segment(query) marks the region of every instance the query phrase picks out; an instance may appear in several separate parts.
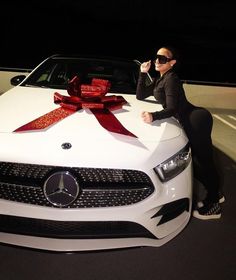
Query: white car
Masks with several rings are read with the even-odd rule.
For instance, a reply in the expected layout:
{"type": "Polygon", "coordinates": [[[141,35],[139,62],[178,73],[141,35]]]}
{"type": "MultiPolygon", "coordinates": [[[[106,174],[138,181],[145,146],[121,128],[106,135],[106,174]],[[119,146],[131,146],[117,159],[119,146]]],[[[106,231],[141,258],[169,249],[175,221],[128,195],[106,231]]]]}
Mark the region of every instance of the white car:
{"type": "MultiPolygon", "coordinates": [[[[142,101],[137,100],[135,94],[140,65],[139,61],[130,61],[118,59],[55,55],[46,59],[27,76],[14,77],[11,82],[15,86],[3,94],[0,99],[0,242],[24,247],[56,251],[81,251],[146,246],[161,246],[172,239],[183,230],[190,220],[192,204],[192,160],[188,140],[181,126],[175,118],[169,118],[149,124],[142,122],[140,115],[143,110],[154,111],[163,109],[153,98],[142,101]]],[[[147,74],[147,83],[152,82],[151,77],[147,74]]]]}

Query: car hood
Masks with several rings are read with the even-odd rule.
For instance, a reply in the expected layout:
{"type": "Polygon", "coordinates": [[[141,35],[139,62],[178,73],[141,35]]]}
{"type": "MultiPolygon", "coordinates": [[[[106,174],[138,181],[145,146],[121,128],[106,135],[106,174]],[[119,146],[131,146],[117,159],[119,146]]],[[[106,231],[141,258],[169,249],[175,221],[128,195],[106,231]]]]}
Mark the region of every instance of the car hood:
{"type": "MultiPolygon", "coordinates": [[[[178,123],[174,118],[170,118],[160,121],[156,121],[151,124],[147,124],[142,121],[140,115],[143,110],[151,112],[163,109],[152,97],[145,101],[140,101],[136,99],[135,95],[128,95],[116,94],[124,97],[127,102],[122,109],[111,111],[114,115],[126,129],[137,137],[133,137],[108,131],[101,126],[96,118],[89,109],[82,109],[43,130],[19,132],[13,132],[18,128],[55,109],[61,107],[54,103],[54,96],[55,90],[40,88],[33,88],[18,86],[5,93],[0,97],[0,152],[2,161],[7,160],[44,164],[74,165],[102,167],[115,167],[120,166],[129,168],[131,160],[133,169],[135,161],[138,169],[139,160],[145,160],[149,163],[165,160],[167,156],[175,153],[182,148],[187,139],[183,137],[182,130],[178,123]],[[159,157],[152,160],[153,152],[159,148],[159,157]],[[68,149],[63,149],[64,145],[72,147],[68,149]]],[[[57,90],[61,95],[67,95],[67,91],[63,90],[57,90]]]]}

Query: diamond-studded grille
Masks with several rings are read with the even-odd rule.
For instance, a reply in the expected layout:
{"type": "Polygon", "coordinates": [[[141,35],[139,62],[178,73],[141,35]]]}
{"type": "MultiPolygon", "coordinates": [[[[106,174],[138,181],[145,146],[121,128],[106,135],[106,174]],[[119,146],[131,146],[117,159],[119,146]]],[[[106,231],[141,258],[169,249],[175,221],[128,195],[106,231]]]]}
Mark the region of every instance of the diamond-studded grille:
{"type": "Polygon", "coordinates": [[[48,177],[55,172],[62,171],[69,171],[76,179],[80,187],[80,192],[78,198],[67,208],[111,207],[129,205],[141,201],[149,196],[154,190],[153,184],[148,176],[144,173],[140,171],[134,170],[91,168],[73,168],[27,164],[0,162],[0,198],[2,199],[37,205],[53,207],[53,205],[45,198],[43,190],[43,186],[48,177]]]}

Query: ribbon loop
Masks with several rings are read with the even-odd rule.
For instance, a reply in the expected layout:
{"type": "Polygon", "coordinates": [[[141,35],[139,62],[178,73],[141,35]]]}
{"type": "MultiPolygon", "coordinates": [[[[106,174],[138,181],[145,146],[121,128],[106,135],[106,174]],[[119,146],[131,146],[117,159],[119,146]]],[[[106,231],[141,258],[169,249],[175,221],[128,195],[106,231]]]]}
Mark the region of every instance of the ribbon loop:
{"type": "Polygon", "coordinates": [[[93,79],[91,85],[81,85],[79,77],[76,76],[69,82],[67,90],[69,96],[64,96],[57,92],[54,93],[54,103],[60,105],[60,107],[16,129],[14,132],[18,132],[25,131],[41,129],[46,128],[51,125],[68,116],[81,109],[90,109],[101,125],[102,126],[109,131],[122,134],[129,136],[136,137],[136,136],[123,127],[121,123],[117,119],[110,111],[120,109],[128,102],[121,96],[117,96],[113,95],[109,96],[105,96],[109,90],[111,86],[110,81],[101,79],[93,79]],[[60,116],[60,109],[62,114],[60,116]]]}

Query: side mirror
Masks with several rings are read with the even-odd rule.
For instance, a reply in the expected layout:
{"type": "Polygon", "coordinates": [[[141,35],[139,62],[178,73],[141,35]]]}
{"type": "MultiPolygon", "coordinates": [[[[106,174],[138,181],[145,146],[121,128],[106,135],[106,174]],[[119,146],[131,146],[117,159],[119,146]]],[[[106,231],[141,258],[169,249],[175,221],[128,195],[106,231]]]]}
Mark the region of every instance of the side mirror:
{"type": "Polygon", "coordinates": [[[26,75],[16,75],[18,76],[14,76],[13,79],[12,77],[10,81],[11,85],[16,86],[23,81],[26,77],[26,75]]]}

